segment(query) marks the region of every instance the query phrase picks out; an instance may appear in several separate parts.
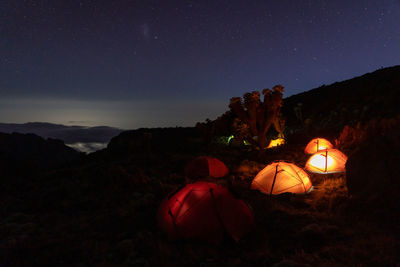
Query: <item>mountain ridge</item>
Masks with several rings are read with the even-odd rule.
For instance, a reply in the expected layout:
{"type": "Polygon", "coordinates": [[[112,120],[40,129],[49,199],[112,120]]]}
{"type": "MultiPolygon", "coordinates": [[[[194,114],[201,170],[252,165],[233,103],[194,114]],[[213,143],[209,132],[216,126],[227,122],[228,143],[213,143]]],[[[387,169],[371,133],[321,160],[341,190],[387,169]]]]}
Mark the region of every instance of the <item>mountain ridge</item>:
{"type": "Polygon", "coordinates": [[[20,124],[16,123],[0,123],[0,132],[9,133],[17,132],[25,134],[32,133],[40,136],[44,138],[48,138],[59,139],[63,141],[68,144],[80,142],[91,142],[106,143],[110,141],[112,137],[116,136],[124,130],[118,128],[106,126],[95,126],[91,127],[87,126],[82,126],[74,125],[70,126],[59,124],[55,124],[47,122],[28,122],[20,124]]]}

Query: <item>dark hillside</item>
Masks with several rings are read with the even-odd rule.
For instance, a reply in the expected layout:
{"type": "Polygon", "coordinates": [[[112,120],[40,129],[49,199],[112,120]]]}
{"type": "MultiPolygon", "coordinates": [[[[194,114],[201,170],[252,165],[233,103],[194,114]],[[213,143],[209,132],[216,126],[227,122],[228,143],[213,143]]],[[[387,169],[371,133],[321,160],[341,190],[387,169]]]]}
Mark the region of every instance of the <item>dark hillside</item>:
{"type": "Polygon", "coordinates": [[[194,127],[177,127],[175,128],[154,128],[150,129],[144,128],[133,130],[125,131],[112,139],[108,145],[107,150],[114,154],[144,153],[151,152],[174,152],[190,150],[190,147],[194,148],[200,140],[198,133],[194,127]]]}
{"type": "Polygon", "coordinates": [[[33,134],[27,134],[11,133],[13,134],[0,133],[0,158],[2,159],[0,165],[4,171],[10,169],[10,164],[17,163],[21,169],[29,167],[37,169],[47,169],[62,165],[62,164],[78,160],[80,156],[79,152],[65,145],[62,140],[52,139],[45,139],[33,134]]]}
{"type": "Polygon", "coordinates": [[[352,79],[313,89],[309,91],[288,97],[284,101],[283,112],[287,119],[287,125],[290,129],[295,130],[304,126],[308,126],[315,129],[329,128],[337,133],[347,124],[352,124],[367,121],[373,118],[393,117],[400,113],[400,65],[388,68],[380,69],[374,72],[363,75],[352,79]],[[297,115],[295,109],[298,109],[297,115]]]}

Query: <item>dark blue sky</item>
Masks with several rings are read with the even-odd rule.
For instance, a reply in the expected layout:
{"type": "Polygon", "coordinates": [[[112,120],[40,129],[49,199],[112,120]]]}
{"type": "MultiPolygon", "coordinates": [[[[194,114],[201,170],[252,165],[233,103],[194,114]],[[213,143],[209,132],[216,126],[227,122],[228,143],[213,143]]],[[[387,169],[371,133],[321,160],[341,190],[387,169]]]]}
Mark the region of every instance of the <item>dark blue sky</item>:
{"type": "Polygon", "coordinates": [[[163,126],[189,126],[208,117],[214,119],[228,108],[229,99],[247,92],[282,84],[286,89],[284,97],[326,84],[354,77],[384,67],[400,64],[400,0],[308,1],[287,0],[277,1],[169,1],[110,1],[2,0],[0,6],[0,122],[46,121],[67,124],[107,125],[129,128],[163,126]]]}

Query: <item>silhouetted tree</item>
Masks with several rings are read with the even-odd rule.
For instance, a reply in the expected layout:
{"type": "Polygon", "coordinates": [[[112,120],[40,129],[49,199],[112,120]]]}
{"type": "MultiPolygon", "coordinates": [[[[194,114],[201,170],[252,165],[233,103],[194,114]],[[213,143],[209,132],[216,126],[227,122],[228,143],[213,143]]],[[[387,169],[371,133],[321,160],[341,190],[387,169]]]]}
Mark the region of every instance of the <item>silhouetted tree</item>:
{"type": "Polygon", "coordinates": [[[283,131],[286,122],[280,114],[280,112],[282,105],[282,94],[284,91],[284,87],[280,85],[275,85],[272,90],[265,88],[262,92],[264,97],[263,102],[260,99],[260,95],[258,91],[254,91],[243,95],[243,100],[239,97],[235,97],[231,98],[229,108],[238,116],[239,122],[238,120],[233,124],[236,131],[235,135],[240,136],[254,146],[258,147],[260,151],[259,157],[264,157],[266,142],[266,135],[271,125],[273,124],[280,137],[284,137],[283,131]]]}
{"type": "Polygon", "coordinates": [[[207,118],[205,122],[199,122],[195,125],[200,135],[203,139],[206,144],[209,145],[212,141],[213,137],[218,136],[228,136],[232,135],[233,129],[232,131],[232,127],[234,119],[234,115],[231,111],[227,111],[216,119],[216,120],[213,121],[207,118]]]}
{"type": "Polygon", "coordinates": [[[205,122],[200,122],[196,123],[196,126],[195,126],[200,135],[204,141],[206,145],[208,145],[210,144],[215,133],[215,126],[214,121],[211,121],[208,117],[205,122]]]}

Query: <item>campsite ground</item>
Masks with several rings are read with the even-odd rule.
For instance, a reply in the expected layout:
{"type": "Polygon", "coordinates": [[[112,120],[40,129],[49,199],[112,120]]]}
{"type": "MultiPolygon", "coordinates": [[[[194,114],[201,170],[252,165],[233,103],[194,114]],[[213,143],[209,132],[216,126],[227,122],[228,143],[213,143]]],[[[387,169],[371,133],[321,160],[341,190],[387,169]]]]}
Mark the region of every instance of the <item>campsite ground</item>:
{"type": "Polygon", "coordinates": [[[92,266],[170,266],[183,265],[206,266],[304,266],[327,266],[364,265],[395,266],[399,261],[398,225],[383,215],[388,211],[384,209],[380,212],[371,211],[348,196],[344,175],[325,177],[318,175],[310,176],[316,190],[307,195],[286,195],[271,197],[249,189],[250,183],[255,174],[269,162],[276,160],[289,160],[303,167],[307,158],[302,144],[289,144],[268,152],[267,157],[262,163],[257,160],[255,151],[248,151],[246,147],[238,148],[217,145],[196,151],[178,152],[143,153],[115,156],[104,150],[88,156],[85,160],[59,169],[42,172],[34,175],[14,177],[14,183],[7,184],[7,190],[3,190],[0,230],[0,262],[5,266],[57,265],[92,266]],[[169,241],[157,226],[156,213],[161,200],[170,192],[189,181],[183,174],[185,164],[196,156],[206,154],[216,156],[225,162],[231,171],[228,177],[212,181],[228,186],[250,205],[255,214],[256,226],[250,233],[237,243],[227,237],[220,245],[209,244],[194,240],[169,241]]]}

